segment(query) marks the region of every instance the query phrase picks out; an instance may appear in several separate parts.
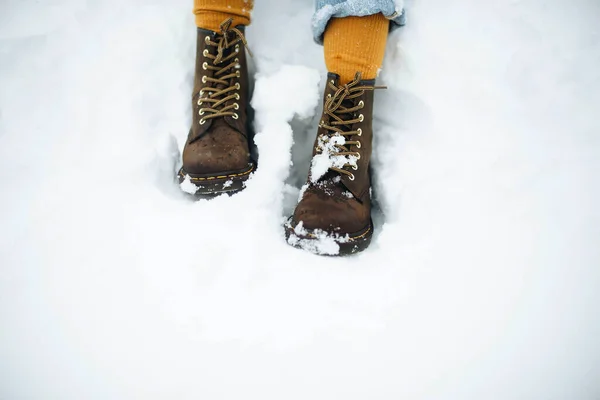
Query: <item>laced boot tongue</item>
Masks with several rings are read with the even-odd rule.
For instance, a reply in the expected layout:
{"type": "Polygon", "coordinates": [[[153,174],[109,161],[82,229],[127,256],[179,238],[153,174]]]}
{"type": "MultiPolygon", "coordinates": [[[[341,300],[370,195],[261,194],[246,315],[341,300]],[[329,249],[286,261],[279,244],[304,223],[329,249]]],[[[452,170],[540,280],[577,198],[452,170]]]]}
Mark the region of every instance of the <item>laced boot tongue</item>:
{"type": "MultiPolygon", "coordinates": [[[[354,100],[344,99],[341,104],[341,108],[342,107],[346,109],[351,109],[356,106],[355,105],[354,100]]],[[[341,112],[338,112],[337,115],[342,119],[348,121],[348,120],[352,120],[354,117],[354,113],[352,112],[345,113],[341,112]]],[[[338,127],[345,131],[350,131],[352,127],[352,124],[348,124],[344,125],[341,125],[338,127]]]]}
{"type": "Polygon", "coordinates": [[[318,179],[317,184],[330,185],[334,186],[340,184],[341,180],[339,174],[329,170],[323,176],[318,179]]]}
{"type": "Polygon", "coordinates": [[[237,80],[241,77],[239,68],[240,62],[238,56],[241,46],[246,46],[246,41],[242,32],[238,28],[231,27],[232,17],[221,24],[221,31],[212,37],[206,37],[207,48],[213,47],[211,51],[205,49],[204,57],[208,60],[203,65],[202,69],[210,71],[202,77],[202,82],[206,85],[202,88],[198,104],[201,108],[199,110],[201,126],[209,120],[220,120],[224,117],[239,118],[237,111],[240,106],[238,102],[240,98],[240,85],[237,80]]]}
{"type": "Polygon", "coordinates": [[[333,173],[340,177],[341,183],[351,191],[355,196],[360,197],[362,184],[354,183],[356,176],[365,177],[364,168],[368,168],[368,159],[361,161],[361,149],[364,145],[361,141],[364,125],[362,124],[365,118],[362,110],[365,108],[365,92],[385,88],[361,81],[361,73],[356,73],[354,80],[344,85],[336,85],[334,79],[328,82],[328,92],[323,109],[323,117],[319,125],[319,132],[315,145],[315,155],[312,161],[310,179],[313,184],[319,182],[326,174],[333,173]]]}
{"type": "Polygon", "coordinates": [[[332,196],[337,197],[351,198],[353,197],[352,193],[348,191],[344,184],[342,182],[340,174],[333,171],[329,171],[326,173],[315,182],[310,183],[312,187],[318,189],[318,192],[330,197],[332,196]]]}
{"type": "Polygon", "coordinates": [[[359,100],[367,89],[372,91],[372,87],[360,85],[360,73],[357,73],[354,80],[346,85],[338,86],[332,81],[328,81],[329,89],[334,93],[327,96],[323,110],[323,118],[319,126],[319,135],[316,141],[316,154],[313,158],[311,170],[311,181],[316,184],[327,175],[334,174],[341,180],[343,176],[352,181],[356,178],[352,172],[358,170],[358,162],[361,156],[358,150],[362,147],[358,138],[363,134],[360,129],[352,129],[356,124],[362,122],[364,117],[357,112],[364,107],[364,102],[359,100]]]}

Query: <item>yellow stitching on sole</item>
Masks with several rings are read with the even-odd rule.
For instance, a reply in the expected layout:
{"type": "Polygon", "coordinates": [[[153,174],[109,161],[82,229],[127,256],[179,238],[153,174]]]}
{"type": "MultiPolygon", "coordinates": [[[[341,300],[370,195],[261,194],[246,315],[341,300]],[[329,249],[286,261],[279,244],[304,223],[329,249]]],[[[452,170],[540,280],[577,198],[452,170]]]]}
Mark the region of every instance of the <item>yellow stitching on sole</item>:
{"type": "Polygon", "coordinates": [[[209,177],[201,178],[203,177],[192,177],[188,175],[190,174],[184,173],[183,174],[183,169],[181,169],[178,175],[179,175],[184,178],[187,176],[189,177],[191,181],[203,181],[219,179],[232,178],[247,175],[254,171],[255,167],[254,164],[251,169],[242,173],[226,175],[225,176],[209,177]]]}

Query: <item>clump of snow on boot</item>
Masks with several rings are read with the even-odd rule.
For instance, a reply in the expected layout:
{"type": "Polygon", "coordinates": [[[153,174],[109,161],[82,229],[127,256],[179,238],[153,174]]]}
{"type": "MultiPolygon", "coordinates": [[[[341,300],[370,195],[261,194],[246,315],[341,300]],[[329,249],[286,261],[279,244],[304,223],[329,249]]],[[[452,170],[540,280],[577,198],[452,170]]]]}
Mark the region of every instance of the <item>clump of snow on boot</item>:
{"type": "Polygon", "coordinates": [[[289,234],[288,241],[289,244],[318,255],[337,255],[340,251],[339,243],[347,243],[349,239],[348,235],[341,236],[334,233],[329,233],[320,229],[309,231],[303,226],[303,222],[299,222],[293,229],[293,233],[289,234]]]}
{"type": "Polygon", "coordinates": [[[186,193],[194,195],[199,189],[199,187],[192,182],[190,176],[186,175],[183,181],[179,185],[182,191],[186,193]]]}
{"type": "Polygon", "coordinates": [[[343,146],[346,142],[345,137],[338,134],[334,134],[336,135],[320,137],[318,139],[317,147],[320,152],[314,156],[311,163],[310,178],[311,182],[316,183],[328,172],[330,168],[334,167],[340,169],[348,165],[352,166],[356,166],[358,159],[356,156],[350,155],[338,155],[339,149],[337,146],[343,146]]]}

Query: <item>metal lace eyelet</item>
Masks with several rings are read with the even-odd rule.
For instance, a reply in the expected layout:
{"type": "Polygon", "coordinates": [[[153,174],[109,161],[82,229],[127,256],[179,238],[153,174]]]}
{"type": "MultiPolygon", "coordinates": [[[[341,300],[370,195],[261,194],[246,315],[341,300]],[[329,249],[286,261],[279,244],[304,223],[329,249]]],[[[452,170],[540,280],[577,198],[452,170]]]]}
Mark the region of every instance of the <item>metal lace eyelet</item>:
{"type": "Polygon", "coordinates": [[[241,75],[240,71],[236,71],[236,77],[239,78],[241,77],[241,75]]]}
{"type": "Polygon", "coordinates": [[[199,107],[202,103],[202,101],[198,100],[197,104],[199,107]]]}
{"type": "Polygon", "coordinates": [[[361,147],[361,143],[359,140],[356,145],[356,146],[359,150],[361,147]]]}
{"type": "Polygon", "coordinates": [[[204,110],[202,109],[200,110],[199,111],[199,115],[201,115],[201,116],[205,114],[204,110]]]}
{"type": "Polygon", "coordinates": [[[236,83],[235,86],[236,90],[240,90],[240,86],[241,87],[239,83],[236,83]]]}
{"type": "Polygon", "coordinates": [[[238,52],[239,52],[239,47],[240,49],[239,45],[236,45],[235,47],[235,51],[238,52]]]}
{"type": "Polygon", "coordinates": [[[235,110],[239,110],[239,104],[238,103],[234,103],[234,108],[235,110]]]}
{"type": "Polygon", "coordinates": [[[352,169],[356,171],[360,168],[357,166],[353,165],[352,168],[352,169]]]}
{"type": "Polygon", "coordinates": [[[208,64],[207,62],[204,62],[202,65],[203,70],[207,70],[208,64]]]}
{"type": "Polygon", "coordinates": [[[361,158],[360,153],[357,153],[356,156],[357,160],[360,160],[361,158]]]}
{"type": "Polygon", "coordinates": [[[240,116],[236,113],[234,113],[234,115],[232,117],[237,120],[239,117],[240,116]]]}
{"type": "Polygon", "coordinates": [[[360,108],[364,108],[364,101],[360,100],[362,101],[359,101],[359,104],[358,104],[360,108]]]}
{"type": "Polygon", "coordinates": [[[327,99],[331,99],[332,95],[330,94],[328,94],[327,97],[327,99]]]}
{"type": "Polygon", "coordinates": [[[206,83],[206,76],[202,76],[202,83],[206,83]]]}
{"type": "Polygon", "coordinates": [[[362,136],[362,129],[360,128],[357,129],[357,134],[358,136],[362,136]]]}
{"type": "Polygon", "coordinates": [[[205,44],[209,44],[210,40],[210,37],[209,36],[205,36],[205,44]]]}
{"type": "Polygon", "coordinates": [[[202,53],[204,57],[207,57],[209,53],[207,49],[203,50],[203,53],[202,53]]]}
{"type": "Polygon", "coordinates": [[[362,114],[360,114],[358,118],[360,122],[363,122],[364,120],[364,115],[362,114]]]}
{"type": "Polygon", "coordinates": [[[334,80],[330,80],[330,82],[332,85],[336,85],[335,84],[334,80]]]}
{"type": "Polygon", "coordinates": [[[240,100],[240,95],[236,93],[235,96],[236,100],[240,100]]]}
{"type": "Polygon", "coordinates": [[[349,177],[350,180],[353,181],[355,180],[355,178],[354,174],[350,174],[349,177]]]}
{"type": "Polygon", "coordinates": [[[203,119],[200,119],[199,123],[201,124],[199,125],[204,125],[206,121],[206,120],[202,118],[203,119]]]}

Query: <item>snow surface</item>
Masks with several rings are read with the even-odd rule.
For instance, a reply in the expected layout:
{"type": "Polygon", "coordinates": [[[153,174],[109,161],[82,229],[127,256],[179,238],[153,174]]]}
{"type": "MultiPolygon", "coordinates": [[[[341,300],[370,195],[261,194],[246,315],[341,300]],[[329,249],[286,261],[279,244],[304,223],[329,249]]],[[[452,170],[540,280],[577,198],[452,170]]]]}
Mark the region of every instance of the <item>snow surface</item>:
{"type": "Polygon", "coordinates": [[[11,0],[0,3],[0,399],[600,399],[600,210],[600,118],[600,4],[597,0],[443,1],[413,2],[407,27],[391,35],[380,82],[390,88],[376,93],[374,180],[376,236],[366,253],[342,259],[315,256],[287,246],[282,227],[305,181],[318,118],[323,69],[322,49],[311,42],[311,2],[294,0],[258,0],[248,37],[256,66],[255,99],[259,168],[242,194],[194,202],[180,190],[174,178],[189,125],[195,29],[189,0],[117,1],[11,0]]]}

